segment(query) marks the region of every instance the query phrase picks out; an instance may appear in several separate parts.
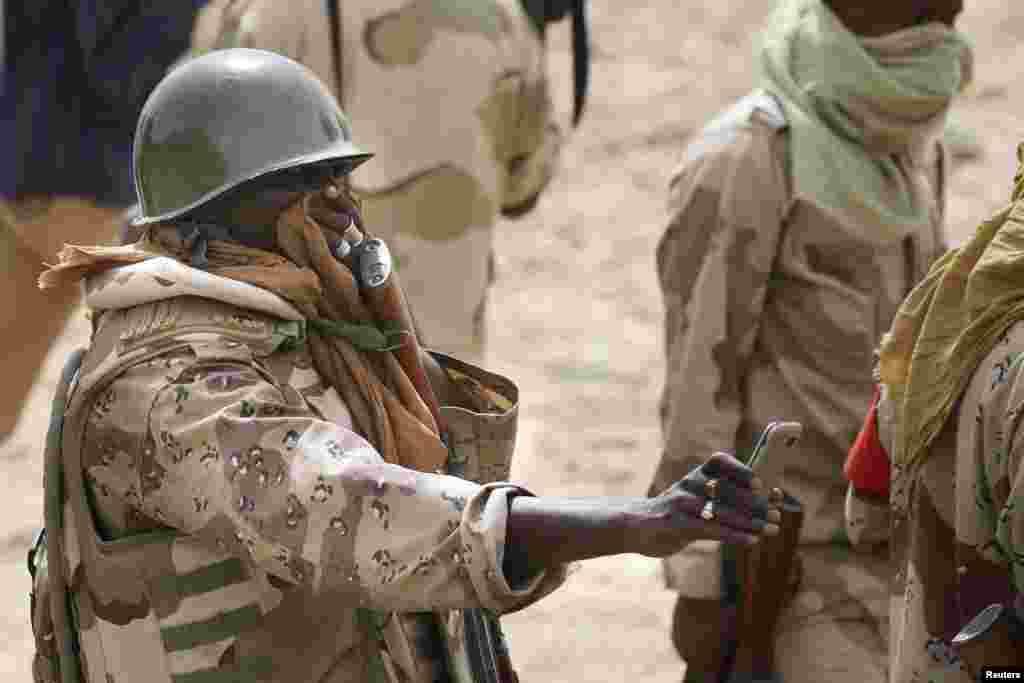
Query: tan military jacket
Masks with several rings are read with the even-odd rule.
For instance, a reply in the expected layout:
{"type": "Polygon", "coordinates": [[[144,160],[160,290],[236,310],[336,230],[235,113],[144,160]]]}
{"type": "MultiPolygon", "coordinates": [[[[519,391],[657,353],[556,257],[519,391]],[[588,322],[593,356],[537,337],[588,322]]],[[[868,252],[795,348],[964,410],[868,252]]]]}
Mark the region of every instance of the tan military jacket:
{"type": "Polygon", "coordinates": [[[543,45],[517,0],[340,0],[341,92],[337,89],[326,0],[214,0],[198,15],[192,45],[198,51],[219,47],[247,47],[275,51],[308,66],[334,92],[353,121],[359,145],[377,156],[352,174],[353,185],[366,200],[364,215],[367,225],[388,243],[399,262],[401,275],[427,345],[461,357],[479,358],[484,346],[486,293],[493,278],[491,252],[493,231],[500,207],[517,207],[543,190],[554,172],[562,141],[552,113],[543,45]]]}
{"type": "MultiPolygon", "coordinates": [[[[873,352],[904,297],[941,252],[942,192],[941,148],[930,159],[900,159],[907,181],[924,189],[923,200],[933,203],[933,229],[888,244],[862,226],[839,224],[809,203],[793,197],[787,170],[787,130],[781,110],[770,96],[758,90],[711,123],[690,144],[670,183],[670,220],[658,247],[657,264],[666,310],[667,375],[660,409],[666,446],[650,492],[664,490],[713,450],[745,452],[768,421],[782,419],[803,422],[805,434],[797,447],[787,450],[783,484],[805,505],[803,543],[822,544],[844,537],[845,456],[860,428],[872,396],[873,352]]],[[[718,596],[717,543],[697,542],[667,563],[669,584],[694,597],[718,596]]]]}
{"type": "MultiPolygon", "coordinates": [[[[1024,438],[1019,419],[1024,399],[1024,324],[1018,323],[1008,331],[980,364],[950,419],[931,447],[927,459],[915,468],[892,467],[891,507],[862,500],[851,506],[864,519],[891,533],[890,547],[893,554],[892,635],[890,646],[890,682],[895,683],[968,683],[971,679],[949,641],[973,616],[994,602],[1012,602],[1014,593],[1024,593],[1024,471],[1021,467],[1024,438]]],[[[889,453],[895,452],[893,442],[899,428],[887,393],[883,391],[877,414],[880,441],[889,453]]]]}
{"type": "MultiPolygon", "coordinates": [[[[544,573],[519,586],[510,586],[501,569],[510,497],[529,493],[507,482],[482,485],[466,479],[413,471],[385,463],[371,445],[353,431],[350,414],[334,389],[324,387],[301,340],[301,317],[287,302],[264,290],[197,271],[169,259],[156,259],[107,273],[87,284],[87,304],[98,310],[92,343],[71,397],[64,432],[64,466],[81,465],[91,516],[77,513],[72,475],[66,515],[69,568],[87,683],[230,681],[349,683],[373,680],[380,631],[388,631],[385,613],[481,607],[499,614],[524,607],[559,585],[562,572],[544,573]]],[[[517,390],[510,381],[444,357],[441,362],[471,376],[513,404],[511,409],[450,406],[443,408],[451,424],[455,457],[468,475],[487,482],[505,478],[514,440],[517,390]]],[[[390,652],[389,662],[401,669],[401,652],[390,652]]]]}

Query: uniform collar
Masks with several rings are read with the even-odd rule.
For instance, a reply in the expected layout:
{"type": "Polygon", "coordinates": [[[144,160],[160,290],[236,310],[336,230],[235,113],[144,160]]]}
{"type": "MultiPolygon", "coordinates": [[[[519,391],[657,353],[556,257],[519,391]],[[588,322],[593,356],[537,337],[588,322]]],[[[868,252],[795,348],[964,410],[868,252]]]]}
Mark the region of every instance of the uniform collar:
{"type": "Polygon", "coordinates": [[[259,311],[285,320],[304,321],[304,316],[289,302],[268,290],[235,280],[211,274],[189,266],[169,257],[156,257],[142,262],[110,269],[102,273],[88,277],[83,282],[85,304],[94,310],[113,310],[127,308],[183,296],[193,296],[216,300],[243,308],[259,311]]]}

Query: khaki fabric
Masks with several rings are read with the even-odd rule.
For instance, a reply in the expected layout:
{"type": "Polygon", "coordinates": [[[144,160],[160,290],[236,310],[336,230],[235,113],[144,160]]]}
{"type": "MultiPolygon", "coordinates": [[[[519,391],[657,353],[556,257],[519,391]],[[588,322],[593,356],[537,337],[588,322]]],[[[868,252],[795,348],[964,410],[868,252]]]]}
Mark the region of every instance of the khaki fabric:
{"type": "MultiPolygon", "coordinates": [[[[426,345],[466,357],[480,358],[485,346],[487,292],[493,278],[492,235],[500,208],[523,205],[542,191],[554,172],[561,144],[549,97],[542,44],[516,0],[484,0],[472,3],[456,0],[340,0],[342,93],[335,92],[355,124],[359,145],[378,156],[353,173],[353,186],[364,199],[365,223],[392,248],[426,345]]],[[[336,86],[325,1],[279,2],[275,0],[213,0],[197,17],[193,42],[195,52],[227,46],[274,50],[310,67],[334,93],[336,86]]]]}
{"type": "MultiPolygon", "coordinates": [[[[891,499],[893,562],[891,666],[893,683],[967,682],[971,679],[949,643],[954,634],[982,609],[995,602],[1007,602],[1024,589],[1024,522],[1020,504],[1024,491],[1021,466],[1022,443],[1019,416],[1024,400],[1024,324],[1018,323],[1001,336],[972,375],[949,420],[930,445],[927,459],[893,467],[891,499]]],[[[891,394],[884,390],[878,416],[883,444],[891,454],[901,427],[891,394]]]]}
{"type": "MultiPolygon", "coordinates": [[[[237,282],[222,289],[207,287],[211,297],[165,295],[149,287],[146,301],[127,307],[111,306],[118,290],[138,291],[140,279],[153,278],[150,260],[107,275],[102,287],[86,287],[90,306],[105,302],[68,409],[65,452],[78,451],[102,554],[90,554],[80,517],[69,511],[68,559],[87,682],[217,680],[358,682],[373,680],[374,635],[390,627],[367,616],[374,612],[446,610],[481,607],[500,613],[522,608],[556,588],[565,573],[550,571],[514,588],[504,579],[501,563],[510,495],[530,495],[516,486],[418,472],[389,464],[356,432],[346,403],[317,373],[307,345],[290,333],[294,324],[267,311],[288,309],[286,302],[268,303],[265,291],[237,282]],[[251,308],[224,302],[251,288],[251,308]]],[[[467,462],[466,476],[505,479],[515,433],[516,388],[510,381],[440,356],[452,377],[470,377],[482,390],[464,404],[444,407],[451,415],[455,458],[467,462]]],[[[158,285],[169,293],[214,277],[180,265],[180,269],[160,271],[158,285]]]]}
{"type": "MultiPolygon", "coordinates": [[[[849,599],[860,604],[876,604],[877,573],[870,559],[849,548],[846,538],[844,462],[872,398],[873,351],[903,298],[942,251],[942,149],[933,145],[926,165],[899,156],[899,171],[912,177],[911,185],[929,190],[920,200],[929,202],[930,227],[893,242],[845,225],[812,204],[793,197],[788,171],[788,129],[770,95],[755,92],[726,112],[692,140],[670,184],[669,222],[658,247],[657,263],[666,310],[665,331],[667,371],[661,408],[665,448],[649,493],[661,492],[716,449],[746,454],[762,428],[771,420],[795,420],[805,425],[801,443],[781,454],[782,485],[803,503],[805,512],[802,542],[806,553],[835,552],[841,560],[821,574],[826,586],[835,584],[828,576],[863,573],[876,579],[850,583],[823,598],[828,604],[850,591],[849,599]]],[[[879,681],[885,669],[884,647],[857,644],[864,638],[844,632],[843,618],[824,609],[816,627],[805,627],[788,611],[778,626],[787,636],[776,648],[780,661],[816,650],[814,639],[821,625],[872,662],[863,665],[879,674],[858,679],[879,681]]],[[[696,599],[720,596],[718,544],[699,541],[665,562],[668,586],[696,599]]],[[[814,681],[807,667],[794,664],[791,681],[814,681]]]]}
{"type": "Polygon", "coordinates": [[[886,680],[888,663],[890,563],[887,552],[861,553],[839,545],[805,547],[801,552],[803,574],[800,588],[793,601],[782,613],[776,643],[776,665],[782,681],[827,681],[839,683],[865,683],[886,680]]]}

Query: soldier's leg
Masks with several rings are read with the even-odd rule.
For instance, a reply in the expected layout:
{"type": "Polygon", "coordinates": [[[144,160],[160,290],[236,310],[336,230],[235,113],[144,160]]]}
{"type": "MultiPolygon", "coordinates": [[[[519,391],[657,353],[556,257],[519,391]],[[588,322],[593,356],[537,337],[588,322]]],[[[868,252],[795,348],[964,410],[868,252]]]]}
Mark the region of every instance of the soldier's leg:
{"type": "Polygon", "coordinates": [[[36,284],[44,262],[56,262],[56,253],[64,243],[94,244],[108,242],[116,235],[120,210],[96,207],[84,201],[59,199],[53,201],[19,205],[0,204],[0,254],[4,269],[4,285],[0,290],[0,329],[2,348],[0,355],[0,375],[3,379],[3,390],[0,394],[0,439],[13,431],[23,404],[54,339],[60,335],[69,316],[79,299],[77,288],[61,291],[40,291],[36,284]]]}
{"type": "Polygon", "coordinates": [[[873,554],[855,552],[843,546],[801,547],[804,569],[803,580],[797,596],[781,616],[776,644],[776,665],[784,683],[883,683],[888,679],[889,591],[889,562],[884,548],[873,554]]]}

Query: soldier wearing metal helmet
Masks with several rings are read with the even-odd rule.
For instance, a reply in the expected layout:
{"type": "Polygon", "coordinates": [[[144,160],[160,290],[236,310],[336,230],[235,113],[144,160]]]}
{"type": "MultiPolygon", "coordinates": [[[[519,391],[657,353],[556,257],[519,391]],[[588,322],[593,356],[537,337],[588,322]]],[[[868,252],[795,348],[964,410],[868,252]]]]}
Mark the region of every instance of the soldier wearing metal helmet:
{"type": "MultiPolygon", "coordinates": [[[[338,1],[190,0],[187,8],[119,13],[132,16],[131,30],[80,39],[92,71],[75,80],[62,53],[37,49],[53,40],[52,30],[41,42],[32,30],[49,22],[13,23],[29,52],[18,59],[8,98],[19,98],[18,115],[9,121],[19,148],[30,147],[32,152],[13,156],[33,162],[30,174],[15,162],[5,179],[35,186],[27,201],[0,202],[0,238],[9,247],[8,296],[0,310],[9,344],[0,364],[8,389],[0,398],[0,439],[13,429],[22,403],[50,346],[79,297],[70,291],[62,298],[40,296],[33,286],[40,261],[49,260],[62,243],[88,244],[115,234],[129,200],[118,196],[110,209],[82,201],[107,181],[121,189],[131,177],[124,132],[111,126],[111,116],[124,119],[126,82],[141,95],[129,121],[134,122],[142,102],[171,60],[186,50],[195,10],[205,5],[194,25],[193,53],[230,46],[273,50],[308,66],[364,124],[360,134],[378,150],[397,150],[370,169],[363,168],[354,185],[368,201],[365,207],[380,234],[387,236],[421,318],[421,331],[432,346],[478,360],[485,351],[486,295],[494,276],[491,255],[492,233],[499,215],[519,216],[532,209],[554,173],[562,138],[552,117],[543,47],[545,25],[573,16],[574,74],[574,123],[582,116],[589,71],[584,0],[490,0],[484,3],[412,3],[391,12],[377,0],[346,1],[341,13],[338,1]],[[70,93],[75,86],[86,93],[80,103],[94,102],[97,88],[101,105],[63,112],[54,118],[96,120],[87,136],[76,125],[56,144],[48,119],[39,120],[39,108],[25,104],[25,93],[70,93]],[[60,83],[45,86],[31,59],[63,60],[60,83]],[[100,165],[87,174],[66,152],[79,147],[100,165]],[[127,47],[145,46],[145,61],[139,64],[127,47]],[[159,40],[146,27],[156,20],[161,24],[159,40]],[[69,195],[65,200],[48,201],[52,194],[69,195]],[[64,150],[63,164],[52,162],[64,150]]],[[[110,24],[112,4],[106,2],[90,13],[88,3],[79,6],[79,24],[110,24]]],[[[138,229],[122,224],[122,237],[134,241],[138,229]]]]}
{"type": "Polygon", "coordinates": [[[747,544],[778,531],[779,514],[750,470],[727,454],[715,454],[658,498],[556,500],[537,497],[508,479],[516,427],[518,390],[512,381],[450,357],[422,351],[385,243],[373,237],[346,185],[347,173],[370,157],[353,142],[347,119],[324,86],[304,67],[272,52],[233,48],[194,58],[170,73],[152,93],[139,120],[134,153],[142,238],[123,247],[66,247],[40,281],[45,289],[82,282],[95,325],[90,347],[70,358],[57,392],[46,456],[44,529],[30,556],[36,681],[70,683],[231,681],[349,683],[368,681],[497,683],[516,680],[496,616],[528,606],[560,586],[569,562],[627,551],[663,557],[697,538],[747,544]]]}

